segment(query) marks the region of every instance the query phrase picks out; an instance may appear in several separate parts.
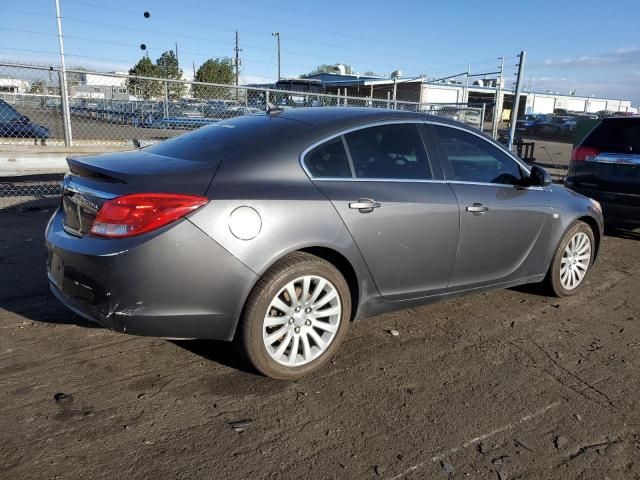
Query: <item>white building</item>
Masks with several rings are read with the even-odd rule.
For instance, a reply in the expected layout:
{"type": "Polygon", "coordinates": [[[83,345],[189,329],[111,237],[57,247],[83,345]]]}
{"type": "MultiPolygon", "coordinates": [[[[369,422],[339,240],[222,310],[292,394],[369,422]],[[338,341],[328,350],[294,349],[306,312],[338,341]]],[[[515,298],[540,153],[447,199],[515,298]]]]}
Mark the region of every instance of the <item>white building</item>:
{"type": "Polygon", "coordinates": [[[126,82],[126,78],[116,75],[125,75],[121,72],[115,72],[102,74],[96,73],[73,72],[69,74],[69,87],[71,98],[98,99],[131,100],[135,98],[127,92],[126,82]]]}
{"type": "Polygon", "coordinates": [[[28,93],[30,89],[31,85],[28,81],[10,77],[0,77],[0,93],[28,93]]]}
{"type": "MultiPolygon", "coordinates": [[[[486,104],[489,109],[496,101],[497,79],[476,80],[468,85],[461,81],[431,82],[421,77],[413,78],[388,79],[360,77],[353,75],[320,74],[310,77],[321,80],[328,92],[360,97],[367,96],[378,99],[393,98],[394,89],[398,100],[426,103],[459,104],[486,104]]],[[[637,108],[631,107],[631,100],[590,97],[546,92],[536,92],[524,90],[521,94],[519,111],[524,114],[551,113],[556,109],[563,109],[574,112],[597,112],[603,110],[618,112],[637,112],[637,108]]],[[[510,112],[513,106],[514,90],[502,88],[498,105],[501,105],[503,110],[510,112]]]]}

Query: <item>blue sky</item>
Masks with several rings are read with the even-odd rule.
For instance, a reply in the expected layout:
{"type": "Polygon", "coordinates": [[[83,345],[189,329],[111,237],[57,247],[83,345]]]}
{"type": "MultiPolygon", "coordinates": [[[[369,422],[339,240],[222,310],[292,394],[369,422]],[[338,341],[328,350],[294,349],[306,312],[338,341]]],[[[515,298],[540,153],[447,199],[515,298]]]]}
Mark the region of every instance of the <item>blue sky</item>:
{"type": "MultiPolygon", "coordinates": [[[[327,0],[320,2],[277,0],[200,1],[196,0],[61,0],[68,65],[111,70],[127,70],[143,54],[138,45],[145,42],[153,59],[178,42],[181,67],[188,73],[209,57],[233,56],[234,30],[239,30],[243,61],[242,74],[250,80],[272,80],[277,73],[275,41],[270,32],[281,31],[283,76],[296,76],[324,63],[348,63],[359,73],[369,70],[386,75],[399,68],[406,76],[422,74],[438,77],[465,71],[470,62],[472,73],[496,70],[498,56],[505,56],[508,85],[514,78],[516,55],[522,49],[527,50],[526,84],[538,91],[550,90],[565,93],[575,89],[578,95],[592,95],[628,99],[640,103],[640,0],[599,1],[595,0],[551,1],[411,1],[395,2],[327,0]],[[150,19],[144,19],[143,12],[150,11],[150,19]]],[[[3,6],[0,21],[0,59],[33,63],[57,63],[57,44],[54,0],[30,0],[3,6]]]]}

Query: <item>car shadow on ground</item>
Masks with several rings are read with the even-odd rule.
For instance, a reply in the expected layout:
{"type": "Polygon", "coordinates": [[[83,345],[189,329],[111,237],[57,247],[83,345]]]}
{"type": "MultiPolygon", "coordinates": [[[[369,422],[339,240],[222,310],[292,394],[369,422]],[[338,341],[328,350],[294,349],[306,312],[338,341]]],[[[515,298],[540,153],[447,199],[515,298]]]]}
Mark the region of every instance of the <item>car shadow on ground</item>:
{"type": "Polygon", "coordinates": [[[261,375],[247,363],[239,350],[233,342],[210,340],[171,340],[172,343],[181,348],[197,355],[207,360],[247,373],[259,376],[261,375]]]}
{"type": "Polygon", "coordinates": [[[605,231],[605,236],[614,237],[631,240],[640,240],[640,226],[636,225],[607,225],[605,231]]]}

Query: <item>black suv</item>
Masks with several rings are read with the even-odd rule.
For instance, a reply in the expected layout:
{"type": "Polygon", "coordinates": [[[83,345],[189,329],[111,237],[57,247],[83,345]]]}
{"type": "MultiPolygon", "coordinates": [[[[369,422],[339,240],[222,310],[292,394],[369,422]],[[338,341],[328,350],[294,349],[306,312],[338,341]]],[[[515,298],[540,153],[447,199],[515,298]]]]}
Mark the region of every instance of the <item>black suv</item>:
{"type": "Polygon", "coordinates": [[[605,221],[609,224],[640,224],[640,117],[614,117],[603,119],[573,151],[565,186],[573,190],[598,201],[602,204],[605,221]]]}

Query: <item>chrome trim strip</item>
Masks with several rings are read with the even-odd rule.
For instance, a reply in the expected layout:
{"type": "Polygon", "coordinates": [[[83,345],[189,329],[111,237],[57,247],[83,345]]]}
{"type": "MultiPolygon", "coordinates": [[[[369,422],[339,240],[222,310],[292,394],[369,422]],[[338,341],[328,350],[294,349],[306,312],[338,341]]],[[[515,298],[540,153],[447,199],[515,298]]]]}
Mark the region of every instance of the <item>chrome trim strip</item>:
{"type": "Polygon", "coordinates": [[[309,177],[315,182],[334,182],[338,181],[345,182],[378,182],[401,183],[426,183],[443,184],[448,182],[445,180],[415,179],[399,179],[377,178],[358,178],[336,177],[325,177],[319,178],[309,177]]]}
{"type": "Polygon", "coordinates": [[[504,188],[512,188],[524,190],[544,190],[544,188],[539,186],[524,186],[509,184],[494,183],[484,182],[460,181],[456,180],[451,180],[447,182],[451,184],[456,184],[486,186],[490,186],[504,188]]]}
{"type": "Polygon", "coordinates": [[[602,153],[597,155],[594,161],[597,163],[613,164],[622,165],[640,166],[640,154],[624,154],[606,153],[602,153]]]}
{"type": "MultiPolygon", "coordinates": [[[[336,181],[336,178],[332,179],[322,178],[316,178],[310,173],[305,164],[304,160],[307,153],[316,147],[337,137],[345,135],[354,131],[360,130],[371,127],[396,124],[425,124],[425,120],[418,119],[399,120],[384,120],[357,125],[341,130],[337,133],[332,134],[314,142],[301,153],[299,159],[301,166],[309,178],[314,181],[336,181]]],[[[338,177],[337,180],[342,181],[356,181],[360,180],[371,181],[392,181],[387,179],[362,179],[342,177],[338,177]]],[[[347,154],[350,155],[348,149],[346,149],[347,154]]],[[[426,146],[424,150],[428,153],[426,146]]],[[[355,176],[355,172],[351,173],[355,176]]]]}
{"type": "Polygon", "coordinates": [[[92,196],[104,199],[112,199],[117,197],[121,195],[119,195],[94,189],[76,184],[71,181],[67,182],[65,181],[62,186],[61,190],[64,195],[64,191],[68,191],[79,194],[88,194],[92,196]]]}
{"type": "MultiPolygon", "coordinates": [[[[427,119],[421,120],[416,118],[404,120],[384,120],[353,126],[330,135],[316,141],[309,146],[300,154],[299,161],[301,166],[309,178],[313,181],[374,181],[397,182],[441,183],[447,183],[447,180],[415,179],[381,179],[339,177],[329,178],[316,178],[310,173],[305,164],[304,160],[307,153],[316,147],[337,137],[345,135],[351,132],[371,127],[396,124],[412,124],[435,125],[457,129],[475,135],[491,145],[498,148],[510,157],[529,175],[531,171],[529,166],[498,142],[495,142],[484,134],[480,132],[475,132],[472,128],[427,119]]],[[[464,183],[481,185],[504,186],[513,187],[515,185],[470,182],[462,182],[448,181],[451,183],[464,183]]],[[[541,187],[517,187],[521,188],[541,189],[541,187]]],[[[347,155],[350,155],[348,150],[345,145],[347,155]]],[[[430,168],[431,166],[430,159],[428,159],[430,168]]],[[[345,139],[342,144],[346,143],[345,139]]],[[[355,176],[355,172],[351,173],[355,176]]],[[[352,168],[350,160],[350,167],[352,168]]],[[[425,146],[428,155],[428,151],[425,146]]]]}

